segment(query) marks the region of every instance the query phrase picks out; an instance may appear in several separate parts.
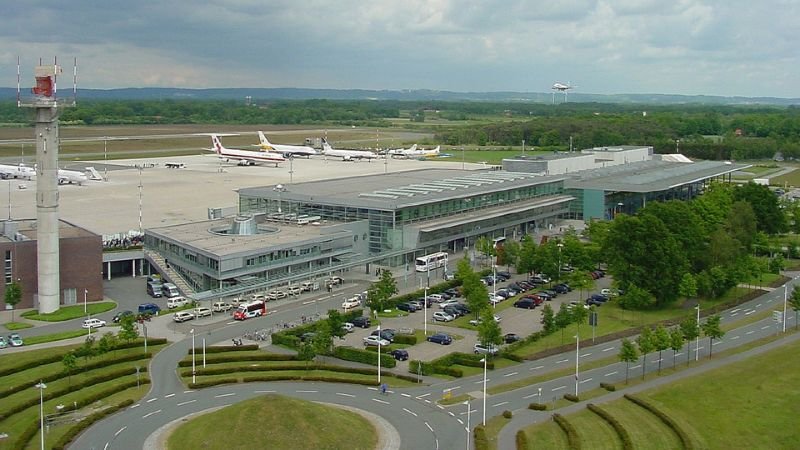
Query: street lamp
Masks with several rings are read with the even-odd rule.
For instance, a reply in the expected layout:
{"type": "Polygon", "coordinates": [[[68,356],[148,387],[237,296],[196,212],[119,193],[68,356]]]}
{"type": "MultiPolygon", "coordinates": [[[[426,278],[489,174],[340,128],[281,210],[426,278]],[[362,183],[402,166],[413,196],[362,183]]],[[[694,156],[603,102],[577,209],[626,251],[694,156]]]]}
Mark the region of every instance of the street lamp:
{"type": "Polygon", "coordinates": [[[577,398],[579,391],[579,357],[580,359],[579,350],[579,333],[575,335],[576,341],[576,355],[575,378],[575,395],[577,398]]]}
{"type": "Polygon", "coordinates": [[[470,404],[469,400],[467,400],[463,403],[467,406],[467,420],[466,433],[467,437],[466,444],[466,450],[470,450],[470,412],[471,414],[470,408],[470,404]]]}
{"type": "Polygon", "coordinates": [[[492,302],[493,306],[496,310],[497,301],[496,294],[496,287],[497,283],[496,270],[495,259],[496,258],[492,257],[492,271],[493,275],[492,279],[493,295],[492,302]]]}
{"type": "Polygon", "coordinates": [[[272,190],[278,193],[278,201],[279,199],[278,208],[278,214],[282,214],[282,201],[281,194],[286,191],[286,188],[281,184],[277,184],[272,190]]]}
{"type": "Polygon", "coordinates": [[[482,361],[484,364],[483,392],[483,414],[482,425],[485,426],[486,420],[486,407],[487,385],[487,371],[488,355],[485,355],[482,361]]]}
{"type": "Polygon", "coordinates": [[[43,390],[48,387],[40,380],[40,382],[34,386],[40,390],[40,418],[41,446],[41,450],[44,450],[45,446],[45,436],[44,438],[45,431],[44,426],[43,403],[43,390]]]}
{"type": "Polygon", "coordinates": [[[427,313],[428,291],[428,287],[426,286],[424,290],[424,306],[423,304],[424,310],[424,334],[427,338],[427,313]]]}
{"type": "Polygon", "coordinates": [[[380,325],[377,326],[378,336],[378,341],[377,339],[378,344],[377,349],[378,347],[377,358],[377,365],[378,369],[377,374],[377,381],[379,386],[381,383],[381,359],[380,361],[381,355],[381,334],[380,329],[381,331],[380,325]]]}
{"type": "Polygon", "coordinates": [[[562,263],[561,256],[563,245],[560,241],[557,245],[558,249],[558,280],[560,281],[561,277],[562,263]]]}
{"type": "Polygon", "coordinates": [[[84,289],[84,313],[87,314],[88,314],[87,309],[87,303],[88,289],[84,289]]]}
{"type": "Polygon", "coordinates": [[[193,327],[190,331],[190,332],[192,336],[192,384],[196,384],[196,373],[195,352],[195,336],[193,327]]]}
{"type": "Polygon", "coordinates": [[[696,343],[696,356],[695,360],[699,362],[699,349],[700,327],[700,307],[699,303],[695,306],[696,312],[697,310],[696,323],[697,328],[696,343]]]}

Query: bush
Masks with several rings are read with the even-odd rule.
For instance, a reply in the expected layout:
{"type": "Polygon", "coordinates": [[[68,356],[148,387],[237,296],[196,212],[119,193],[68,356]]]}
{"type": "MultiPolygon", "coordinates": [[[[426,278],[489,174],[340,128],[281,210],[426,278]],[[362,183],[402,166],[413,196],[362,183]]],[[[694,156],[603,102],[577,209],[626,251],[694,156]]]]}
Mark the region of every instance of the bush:
{"type": "Polygon", "coordinates": [[[642,399],[629,394],[625,394],[624,397],[630,401],[644,408],[657,417],[678,436],[682,443],[684,449],[691,450],[695,447],[688,435],[673,419],[650,403],[642,399]]]}
{"type": "Polygon", "coordinates": [[[509,419],[510,419],[514,416],[513,415],[512,411],[508,410],[505,410],[502,414],[504,418],[509,419]]]}
{"type": "MultiPolygon", "coordinates": [[[[244,355],[238,354],[222,355],[218,355],[206,358],[206,364],[216,364],[232,362],[255,361],[295,361],[299,360],[297,355],[285,354],[266,354],[244,355]]],[[[188,367],[192,365],[192,361],[190,357],[179,361],[178,366],[181,367],[188,367]]]]}
{"type": "Polygon", "coordinates": [[[633,450],[634,448],[633,443],[630,436],[623,426],[612,416],[606,411],[591,403],[587,405],[588,409],[599,416],[608,423],[615,431],[620,438],[622,442],[624,450],[633,450]]]}
{"type": "MultiPolygon", "coordinates": [[[[371,352],[351,347],[346,347],[335,347],[333,354],[334,357],[348,361],[358,362],[375,366],[378,364],[378,354],[375,352],[371,352]]],[[[384,354],[380,354],[381,362],[381,367],[390,368],[394,368],[396,365],[396,360],[389,355],[384,354]]]]}
{"type": "Polygon", "coordinates": [[[613,392],[616,390],[615,385],[613,384],[601,382],[600,385],[600,387],[608,391],[613,392]]]}
{"type": "Polygon", "coordinates": [[[408,335],[396,334],[393,343],[396,344],[402,344],[413,345],[417,344],[417,336],[412,334],[413,335],[408,335]]]}
{"type": "Polygon", "coordinates": [[[564,394],[563,398],[567,400],[575,403],[580,401],[578,396],[575,395],[570,393],[566,393],[568,394],[564,394]]]}
{"type": "Polygon", "coordinates": [[[546,404],[538,403],[530,403],[528,407],[528,409],[534,410],[537,411],[543,411],[547,410],[547,406],[546,404]]]}
{"type": "Polygon", "coordinates": [[[189,383],[188,386],[191,389],[197,389],[225,384],[234,384],[238,383],[238,379],[232,377],[230,378],[223,378],[212,380],[207,380],[195,383],[189,383]]]}
{"type": "MultiPolygon", "coordinates": [[[[251,351],[258,350],[259,346],[256,344],[247,344],[249,345],[233,346],[235,345],[223,346],[208,346],[205,350],[207,354],[212,353],[236,352],[239,351],[251,351]]],[[[191,355],[193,349],[189,348],[188,350],[188,354],[191,355]]],[[[198,350],[202,352],[202,349],[198,350]]]]}
{"type": "Polygon", "coordinates": [[[485,429],[483,425],[479,425],[474,428],[474,448],[477,450],[489,450],[489,444],[485,429]]]}
{"type": "Polygon", "coordinates": [[[564,431],[567,436],[568,444],[569,448],[575,450],[580,450],[581,446],[580,438],[572,424],[568,422],[566,418],[557,413],[553,413],[553,418],[559,427],[564,431]]]}
{"type": "Polygon", "coordinates": [[[516,434],[516,448],[519,449],[526,449],[530,448],[527,438],[527,435],[521,430],[519,430],[516,434]]]}

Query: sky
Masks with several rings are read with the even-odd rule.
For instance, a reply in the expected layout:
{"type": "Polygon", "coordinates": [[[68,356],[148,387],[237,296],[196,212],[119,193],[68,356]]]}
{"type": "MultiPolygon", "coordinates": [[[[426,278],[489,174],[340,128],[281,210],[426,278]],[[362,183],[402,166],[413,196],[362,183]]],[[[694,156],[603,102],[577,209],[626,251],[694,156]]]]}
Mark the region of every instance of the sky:
{"type": "Polygon", "coordinates": [[[113,0],[95,1],[27,0],[2,2],[4,20],[0,30],[0,86],[16,86],[17,56],[21,61],[23,87],[33,83],[33,68],[42,57],[49,64],[56,55],[71,79],[73,57],[77,58],[79,88],[161,87],[207,88],[243,87],[283,87],[351,89],[424,89],[469,92],[505,91],[548,92],[555,82],[572,83],[575,92],[602,94],[643,93],[800,98],[800,52],[797,45],[800,20],[800,0],[528,0],[360,0],[194,0],[113,0]]]}

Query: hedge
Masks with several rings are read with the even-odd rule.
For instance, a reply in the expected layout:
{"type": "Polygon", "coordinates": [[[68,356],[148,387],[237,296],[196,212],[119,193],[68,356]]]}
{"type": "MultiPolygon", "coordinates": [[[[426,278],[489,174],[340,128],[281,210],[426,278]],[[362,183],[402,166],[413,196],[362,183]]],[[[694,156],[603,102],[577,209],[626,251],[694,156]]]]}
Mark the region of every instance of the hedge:
{"type": "Polygon", "coordinates": [[[463,376],[463,371],[458,368],[433,364],[433,363],[416,360],[410,360],[408,373],[424,375],[443,374],[459,378],[463,376]]]}
{"type": "Polygon", "coordinates": [[[70,428],[68,432],[61,436],[56,443],[51,446],[52,450],[64,450],[81,432],[100,420],[112,414],[133,404],[134,400],[128,399],[118,404],[92,414],[82,419],[77,426],[70,428]]]}
{"type": "Polygon", "coordinates": [[[188,386],[191,389],[197,389],[219,385],[224,384],[235,384],[239,382],[238,378],[222,378],[218,379],[201,381],[196,383],[189,383],[188,386]]]}
{"type": "Polygon", "coordinates": [[[657,417],[669,428],[675,432],[679,439],[680,439],[684,449],[690,450],[694,449],[693,443],[686,433],[673,419],[650,403],[642,399],[626,393],[623,397],[649,411],[657,417]]]}
{"type": "MultiPolygon", "coordinates": [[[[238,352],[236,351],[252,351],[260,349],[257,344],[249,344],[247,345],[242,345],[214,346],[210,346],[206,347],[205,352],[208,353],[238,352]]],[[[203,348],[194,348],[197,353],[201,352],[203,348]]],[[[188,348],[188,354],[192,354],[192,348],[188,348]]]]}
{"type": "Polygon", "coordinates": [[[530,448],[528,441],[527,436],[522,430],[519,430],[516,434],[516,448],[524,450],[530,448]]]}
{"type": "MultiPolygon", "coordinates": [[[[377,367],[378,361],[378,352],[370,352],[363,350],[345,346],[341,346],[334,349],[333,356],[339,359],[372,365],[377,367]]],[[[392,368],[396,367],[396,360],[392,356],[380,353],[381,367],[388,368],[392,368]]]]}
{"type": "MultiPolygon", "coordinates": [[[[335,372],[340,372],[355,373],[369,375],[377,374],[377,368],[356,368],[325,364],[318,364],[311,362],[296,362],[293,364],[282,365],[260,366],[248,365],[223,367],[201,368],[196,368],[195,374],[199,376],[204,375],[216,375],[239,372],[256,372],[296,370],[323,370],[335,372]]],[[[183,377],[187,377],[192,375],[191,370],[184,370],[179,374],[183,377]]]]}
{"type": "Polygon", "coordinates": [[[393,342],[395,344],[402,344],[413,345],[417,344],[418,340],[417,341],[417,336],[413,334],[409,335],[399,334],[395,334],[393,342]]]}
{"type": "Polygon", "coordinates": [[[483,425],[479,425],[474,428],[474,446],[475,450],[489,450],[489,444],[485,429],[483,425]]]}
{"type": "Polygon", "coordinates": [[[620,438],[622,442],[624,450],[633,450],[634,446],[630,436],[626,429],[619,422],[619,421],[606,411],[589,402],[587,406],[588,409],[599,416],[608,423],[615,431],[620,438]]]}
{"type": "MultiPolygon", "coordinates": [[[[298,355],[284,354],[268,354],[258,354],[242,355],[238,354],[224,355],[218,355],[210,357],[206,357],[206,364],[217,364],[231,362],[254,361],[294,361],[299,360],[298,355]]],[[[192,365],[192,360],[190,358],[179,361],[178,366],[181,367],[188,367],[192,365]]]]}
{"type": "Polygon", "coordinates": [[[528,409],[539,411],[543,411],[547,410],[547,406],[546,404],[538,403],[530,403],[528,407],[528,409]]]}
{"type": "Polygon", "coordinates": [[[613,384],[601,382],[600,385],[600,387],[610,392],[614,392],[616,389],[615,385],[613,384]]]}
{"type": "Polygon", "coordinates": [[[553,418],[560,428],[564,431],[567,436],[568,444],[569,448],[575,450],[580,450],[581,446],[580,438],[572,424],[568,422],[566,418],[557,413],[553,413],[553,418]]]}
{"type": "Polygon", "coordinates": [[[571,402],[576,403],[580,401],[579,397],[577,395],[569,393],[565,394],[564,394],[563,398],[571,402]]]}

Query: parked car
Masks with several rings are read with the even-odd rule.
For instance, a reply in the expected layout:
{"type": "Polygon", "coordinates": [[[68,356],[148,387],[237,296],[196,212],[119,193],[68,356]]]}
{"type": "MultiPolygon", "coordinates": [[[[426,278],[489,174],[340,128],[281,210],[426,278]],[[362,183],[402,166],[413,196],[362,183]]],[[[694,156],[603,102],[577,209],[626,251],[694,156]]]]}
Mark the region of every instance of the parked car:
{"type": "Polygon", "coordinates": [[[7,339],[4,336],[0,336],[0,349],[3,349],[8,347],[8,343],[7,339]]]}
{"type": "Polygon", "coordinates": [[[140,314],[157,315],[160,311],[160,307],[153,303],[143,303],[138,306],[138,313],[140,314]]]}
{"type": "Polygon", "coordinates": [[[443,345],[448,345],[452,342],[452,338],[448,334],[444,333],[437,333],[426,338],[427,342],[437,343],[443,345]]]}
{"type": "Polygon", "coordinates": [[[230,311],[233,307],[234,306],[230,304],[225,302],[218,301],[218,302],[213,303],[212,308],[213,311],[218,313],[223,312],[230,311]]]}
{"type": "Polygon", "coordinates": [[[550,279],[544,276],[540,275],[536,275],[529,278],[528,281],[533,283],[536,284],[545,284],[550,283],[550,279]]]}
{"type": "Polygon", "coordinates": [[[523,298],[517,301],[512,305],[517,308],[529,309],[533,309],[537,306],[535,301],[531,298],[523,298]]]}
{"type": "Polygon", "coordinates": [[[301,290],[305,292],[306,291],[311,291],[318,290],[319,288],[319,283],[315,282],[303,282],[300,286],[301,290]]]}
{"type": "Polygon", "coordinates": [[[369,318],[368,317],[360,316],[361,317],[356,317],[351,320],[350,322],[355,326],[362,328],[367,328],[371,326],[371,322],[369,318]]]}
{"type": "Polygon", "coordinates": [[[447,281],[453,280],[455,279],[455,275],[453,272],[449,271],[444,274],[444,279],[447,281]]]}
{"type": "Polygon", "coordinates": [[[473,348],[474,354],[486,354],[492,356],[498,355],[499,351],[496,347],[492,346],[486,346],[480,343],[476,343],[473,348]]]}
{"type": "Polygon", "coordinates": [[[459,303],[458,302],[458,301],[454,299],[450,299],[452,300],[445,300],[440,303],[439,303],[438,307],[441,309],[443,309],[448,306],[459,303]]]}
{"type": "Polygon", "coordinates": [[[91,318],[89,319],[85,319],[82,324],[81,327],[86,329],[93,328],[97,328],[102,327],[106,325],[106,321],[95,318],[91,318]]]}
{"type": "Polygon", "coordinates": [[[565,294],[569,292],[569,288],[565,285],[563,284],[559,284],[552,287],[554,288],[552,290],[560,294],[565,294]]]}
{"type": "Polygon", "coordinates": [[[518,341],[522,339],[521,338],[520,336],[514,333],[507,333],[504,337],[504,341],[506,344],[510,344],[518,341]]]}
{"type": "Polygon", "coordinates": [[[342,308],[345,310],[356,308],[361,306],[361,301],[357,298],[352,298],[345,300],[342,304],[342,308]]]}
{"type": "Polygon", "coordinates": [[[395,349],[390,352],[390,353],[396,360],[405,361],[409,359],[409,355],[406,349],[395,349]]]}
{"type": "Polygon", "coordinates": [[[349,322],[345,322],[342,326],[342,328],[346,333],[350,333],[354,332],[355,325],[354,324],[349,322]]]}
{"type": "Polygon", "coordinates": [[[341,277],[337,276],[333,276],[325,280],[325,284],[329,286],[334,286],[343,284],[343,280],[341,277]]]}
{"type": "Polygon", "coordinates": [[[495,281],[491,276],[487,276],[489,277],[485,277],[481,278],[481,282],[486,285],[489,286],[490,286],[494,285],[495,281]]]}
{"type": "Polygon", "coordinates": [[[464,315],[465,314],[461,309],[457,308],[456,304],[452,304],[447,306],[442,310],[446,313],[456,318],[464,315]]]}
{"type": "Polygon", "coordinates": [[[152,282],[148,282],[146,288],[147,294],[154,298],[158,298],[162,297],[162,283],[154,281],[152,282]]]}
{"type": "Polygon", "coordinates": [[[301,342],[305,342],[313,340],[313,338],[318,334],[315,332],[307,332],[300,335],[299,338],[301,342]]]}
{"type": "MultiPolygon", "coordinates": [[[[419,299],[408,302],[418,310],[422,310],[426,308],[425,302],[424,299],[419,299]]],[[[427,309],[431,307],[431,303],[432,302],[428,301],[427,305],[427,309]]]]}
{"type": "Polygon", "coordinates": [[[530,299],[534,301],[535,305],[535,306],[539,306],[544,303],[545,300],[541,297],[535,294],[528,294],[524,296],[521,298],[526,299],[530,299]]]}
{"type": "Polygon", "coordinates": [[[432,293],[427,295],[428,300],[434,303],[440,303],[444,301],[444,297],[440,294],[436,293],[432,293]]]}
{"type": "Polygon", "coordinates": [[[546,301],[551,301],[553,297],[547,292],[545,291],[540,291],[535,294],[546,301]]]}
{"type": "Polygon", "coordinates": [[[180,311],[173,314],[173,320],[178,323],[179,323],[194,319],[194,315],[190,312],[186,311],[180,311]]]}
{"type": "Polygon", "coordinates": [[[390,342],[378,336],[369,335],[363,338],[364,346],[386,346],[390,345],[390,342]]]}
{"type": "Polygon", "coordinates": [[[618,289],[613,288],[609,289],[610,288],[605,288],[600,291],[600,294],[609,297],[621,295],[618,289]]]}
{"type": "Polygon", "coordinates": [[[196,318],[200,318],[213,315],[212,314],[212,310],[206,307],[198,307],[194,309],[194,314],[196,318]]]}
{"type": "Polygon", "coordinates": [[[443,311],[438,311],[434,312],[432,317],[434,321],[438,321],[449,322],[455,320],[454,316],[451,315],[443,311]]]}
{"type": "Polygon", "coordinates": [[[512,276],[510,272],[506,271],[499,271],[495,274],[499,277],[501,277],[505,280],[503,281],[510,279],[512,276]]]}
{"type": "Polygon", "coordinates": [[[9,335],[8,340],[10,346],[15,347],[19,347],[24,345],[24,341],[18,333],[13,333],[9,335]]]}
{"type": "Polygon", "coordinates": [[[112,319],[113,324],[114,323],[118,323],[126,316],[134,316],[133,312],[129,310],[124,310],[126,311],[121,311],[114,315],[112,319]]]}
{"type": "Polygon", "coordinates": [[[390,329],[386,328],[388,329],[374,330],[371,333],[372,336],[378,336],[378,335],[383,339],[384,339],[390,343],[393,342],[395,335],[396,334],[394,329],[390,329]]]}
{"type": "Polygon", "coordinates": [[[510,285],[506,288],[509,293],[513,296],[519,295],[520,293],[524,292],[524,289],[523,289],[519,286],[515,284],[511,285],[510,285]]]}
{"type": "Polygon", "coordinates": [[[546,289],[542,291],[542,292],[546,293],[552,297],[550,298],[555,298],[559,295],[558,294],[555,290],[550,289],[546,289]]]}
{"type": "Polygon", "coordinates": [[[458,297],[461,295],[459,291],[457,289],[453,288],[449,288],[444,291],[444,293],[446,293],[452,297],[450,298],[458,297]]]}
{"type": "Polygon", "coordinates": [[[525,290],[530,290],[534,288],[535,286],[535,284],[527,281],[518,281],[517,284],[525,290]]]}
{"type": "Polygon", "coordinates": [[[168,299],[167,304],[168,309],[173,309],[185,306],[189,304],[189,300],[184,297],[180,296],[176,296],[168,299]]]}
{"type": "Polygon", "coordinates": [[[470,308],[466,305],[461,303],[457,303],[457,304],[452,305],[452,307],[460,311],[462,316],[470,313],[471,312],[470,308]]]}
{"type": "Polygon", "coordinates": [[[417,308],[413,303],[409,302],[405,302],[407,303],[402,303],[398,304],[396,308],[399,310],[407,312],[412,313],[417,311],[417,308]]]}
{"type": "Polygon", "coordinates": [[[506,299],[501,296],[498,296],[491,293],[488,294],[488,302],[494,305],[506,299]]]}
{"type": "MultiPolygon", "coordinates": [[[[470,320],[469,323],[471,325],[476,326],[482,323],[482,318],[478,317],[480,318],[470,320]]],[[[502,319],[499,316],[495,315],[493,317],[495,321],[495,322],[499,323],[502,319]]]]}

